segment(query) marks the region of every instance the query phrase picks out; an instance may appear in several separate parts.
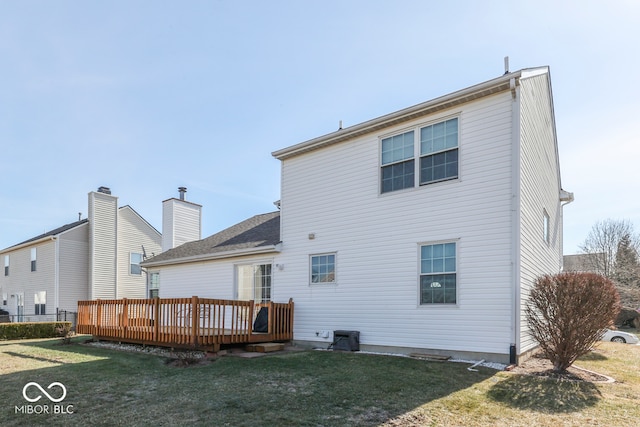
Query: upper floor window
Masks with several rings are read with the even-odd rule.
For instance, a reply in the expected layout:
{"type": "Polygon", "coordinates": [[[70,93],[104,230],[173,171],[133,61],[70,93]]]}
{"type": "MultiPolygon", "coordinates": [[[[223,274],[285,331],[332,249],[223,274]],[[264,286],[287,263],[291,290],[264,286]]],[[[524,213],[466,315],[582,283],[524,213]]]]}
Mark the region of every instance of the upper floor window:
{"type": "Polygon", "coordinates": [[[328,254],[311,255],[310,260],[310,283],[315,284],[319,283],[326,284],[332,284],[336,283],[336,253],[330,253],[328,254]]]}
{"type": "Polygon", "coordinates": [[[454,118],[449,120],[425,127],[420,130],[420,185],[458,177],[458,119],[454,118]]]}
{"type": "Polygon", "coordinates": [[[456,252],[456,242],[447,242],[420,246],[420,304],[455,304],[457,300],[456,295],[457,291],[456,278],[457,273],[456,252]]]}
{"type": "Polygon", "coordinates": [[[135,275],[141,275],[142,271],[140,264],[142,261],[142,254],[136,253],[130,253],[130,274],[135,275]]]}
{"type": "Polygon", "coordinates": [[[458,177],[458,118],[453,118],[430,125],[419,127],[413,130],[381,140],[381,192],[383,193],[456,178],[458,177]],[[415,176],[420,176],[417,184],[415,176]],[[419,162],[414,161],[419,157],[419,162]]]}
{"type": "Polygon", "coordinates": [[[9,255],[5,255],[4,260],[4,274],[5,276],[9,276],[9,264],[10,258],[9,260],[9,255]]]}
{"type": "Polygon", "coordinates": [[[36,248],[31,248],[31,271],[34,272],[36,271],[37,250],[36,248]]]}
{"type": "Polygon", "coordinates": [[[382,142],[382,154],[381,158],[382,164],[382,192],[394,191],[414,186],[415,177],[414,144],[414,132],[410,131],[403,134],[383,139],[382,142]]]}

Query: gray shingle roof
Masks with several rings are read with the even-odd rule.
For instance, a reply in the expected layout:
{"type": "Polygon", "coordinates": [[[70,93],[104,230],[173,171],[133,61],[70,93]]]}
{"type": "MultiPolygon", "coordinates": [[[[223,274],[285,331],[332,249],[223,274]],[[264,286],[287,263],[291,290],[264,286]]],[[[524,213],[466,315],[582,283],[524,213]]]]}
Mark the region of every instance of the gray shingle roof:
{"type": "Polygon", "coordinates": [[[6,250],[29,243],[37,241],[44,238],[49,237],[55,236],[88,222],[88,219],[84,219],[75,222],[64,225],[55,229],[32,238],[24,241],[12,246],[5,249],[6,250]]]}
{"type": "Polygon", "coordinates": [[[166,264],[186,258],[210,256],[215,259],[216,254],[239,250],[259,249],[277,245],[280,241],[280,211],[257,215],[250,218],[204,239],[187,243],[166,251],[145,261],[141,265],[159,263],[166,264]]]}

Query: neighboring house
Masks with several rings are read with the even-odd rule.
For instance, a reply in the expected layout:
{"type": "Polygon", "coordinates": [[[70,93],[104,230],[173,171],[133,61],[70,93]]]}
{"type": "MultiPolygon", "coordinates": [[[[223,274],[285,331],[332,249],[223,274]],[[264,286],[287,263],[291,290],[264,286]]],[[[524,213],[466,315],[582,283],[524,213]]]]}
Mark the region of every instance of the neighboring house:
{"type": "Polygon", "coordinates": [[[161,253],[161,234],[129,206],[118,207],[118,198],[112,195],[108,188],[100,187],[97,192],[90,192],[88,196],[89,218],[68,224],[0,251],[4,269],[0,276],[0,286],[2,297],[0,308],[7,310],[15,321],[49,320],[54,318],[58,310],[77,311],[77,300],[127,298],[144,298],[147,294],[147,276],[140,266],[145,254],[161,253]]]}
{"type": "Polygon", "coordinates": [[[361,349],[387,352],[430,353],[514,363],[536,347],[526,324],[524,309],[531,286],[538,275],[559,272],[562,266],[562,205],[573,201],[573,195],[562,190],[549,68],[541,67],[509,73],[495,79],[274,152],[282,167],[280,211],[254,217],[201,241],[183,245],[142,263],[158,277],[160,297],[253,298],[295,302],[294,340],[299,343],[327,348],[333,339],[333,331],[358,331],[361,349]]]}
{"type": "Polygon", "coordinates": [[[597,266],[602,264],[601,259],[603,259],[605,255],[604,253],[596,253],[594,254],[582,254],[564,255],[563,260],[563,271],[568,272],[592,272],[601,274],[601,270],[597,266]]]}

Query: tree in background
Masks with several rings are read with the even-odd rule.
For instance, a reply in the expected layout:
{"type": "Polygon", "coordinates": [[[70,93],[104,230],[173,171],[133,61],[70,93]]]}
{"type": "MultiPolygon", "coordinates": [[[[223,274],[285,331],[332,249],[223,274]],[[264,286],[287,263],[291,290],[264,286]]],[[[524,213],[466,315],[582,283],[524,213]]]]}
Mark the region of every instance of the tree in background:
{"type": "Polygon", "coordinates": [[[640,277],[640,265],[638,262],[638,250],[632,243],[632,239],[630,235],[624,235],[620,241],[615,255],[614,274],[614,279],[622,285],[631,286],[636,286],[640,285],[639,281],[640,277]]]}
{"type": "MultiPolygon", "coordinates": [[[[580,250],[586,255],[583,260],[585,270],[597,272],[610,279],[615,279],[617,266],[621,268],[623,264],[616,265],[616,260],[618,252],[622,245],[626,248],[623,256],[626,263],[631,259],[627,257],[633,252],[637,254],[640,247],[640,239],[634,230],[633,225],[629,220],[617,220],[607,219],[598,222],[593,226],[584,243],[580,246],[580,250]]],[[[635,261],[637,266],[637,255],[635,261]]]]}
{"type": "Polygon", "coordinates": [[[525,308],[525,314],[532,336],[540,345],[546,356],[553,364],[553,371],[558,374],[567,370],[576,359],[589,351],[595,342],[599,340],[604,330],[612,324],[620,308],[619,295],[612,281],[598,274],[590,273],[567,272],[554,275],[546,275],[538,278],[531,289],[529,299],[525,308]]]}

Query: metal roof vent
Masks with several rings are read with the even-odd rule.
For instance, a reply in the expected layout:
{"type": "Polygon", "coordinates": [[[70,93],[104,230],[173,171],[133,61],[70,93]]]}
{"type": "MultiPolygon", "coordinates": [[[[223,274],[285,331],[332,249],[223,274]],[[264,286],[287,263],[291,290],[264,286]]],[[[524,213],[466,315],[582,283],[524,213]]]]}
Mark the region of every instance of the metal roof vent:
{"type": "Polygon", "coordinates": [[[185,200],[185,193],[187,192],[187,188],[185,187],[179,187],[178,189],[180,196],[180,200],[185,200]]]}

